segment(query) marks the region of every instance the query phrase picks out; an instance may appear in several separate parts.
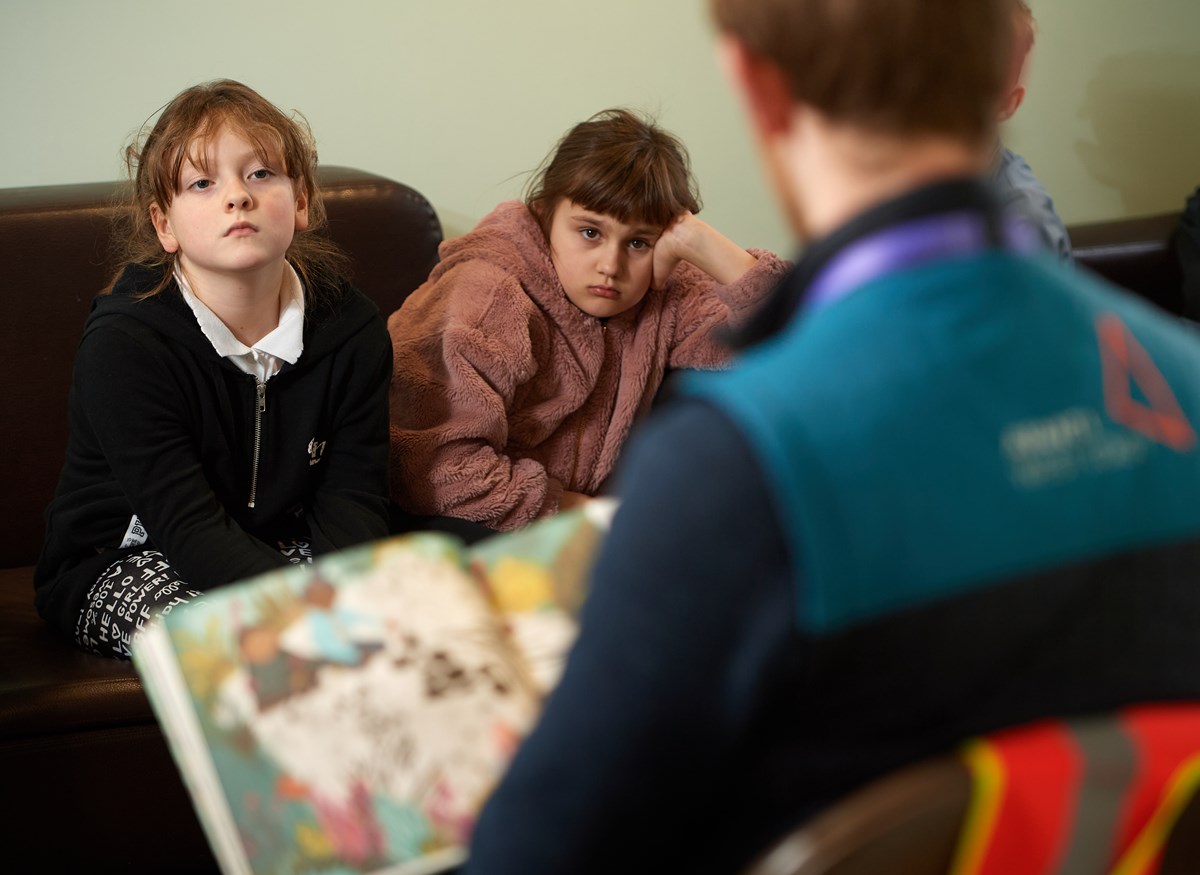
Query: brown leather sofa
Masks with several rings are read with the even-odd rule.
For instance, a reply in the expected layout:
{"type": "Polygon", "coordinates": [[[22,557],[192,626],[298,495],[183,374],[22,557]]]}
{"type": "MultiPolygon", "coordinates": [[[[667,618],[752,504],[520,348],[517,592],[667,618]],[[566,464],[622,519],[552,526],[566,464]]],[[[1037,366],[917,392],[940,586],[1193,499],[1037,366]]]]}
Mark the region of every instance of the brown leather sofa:
{"type": "MultiPolygon", "coordinates": [[[[0,821],[8,869],[30,860],[25,871],[203,873],[218,871],[137,676],[130,664],[86,655],[57,637],[34,611],[32,577],[43,534],[43,512],[53,493],[64,457],[67,432],[67,396],[74,354],[93,295],[110,279],[109,232],[117,183],[99,183],[0,190],[0,252],[6,313],[0,320],[0,405],[4,492],[0,515],[0,821]]],[[[356,283],[374,299],[385,316],[395,310],[435,265],[442,231],[433,207],[417,191],[389,179],[350,168],[326,167],[318,177],[327,202],[330,235],[353,256],[356,283]]]]}
{"type": "MultiPolygon", "coordinates": [[[[0,508],[0,783],[0,821],[8,861],[33,860],[31,872],[216,872],[216,866],[132,666],[83,654],[55,636],[33,610],[32,568],[41,545],[44,510],[52,495],[65,452],[67,395],[74,353],[92,297],[110,277],[108,237],[115,183],[0,189],[0,253],[7,306],[0,324],[0,417],[5,499],[0,508]]],[[[389,314],[423,280],[436,261],[441,232],[434,210],[420,194],[397,182],[357,170],[329,166],[319,177],[327,199],[331,236],[353,255],[357,283],[389,314]]],[[[1078,261],[1171,311],[1181,312],[1180,275],[1170,240],[1179,216],[1165,215],[1072,227],[1078,261]]]]}

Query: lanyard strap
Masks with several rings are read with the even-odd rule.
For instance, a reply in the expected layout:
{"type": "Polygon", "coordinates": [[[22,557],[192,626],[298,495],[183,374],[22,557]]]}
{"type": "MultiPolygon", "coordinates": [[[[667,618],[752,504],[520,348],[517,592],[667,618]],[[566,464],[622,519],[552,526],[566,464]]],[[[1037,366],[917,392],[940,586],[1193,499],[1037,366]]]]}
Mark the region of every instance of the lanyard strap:
{"type": "Polygon", "coordinates": [[[884,275],[934,261],[971,256],[989,249],[1003,249],[1023,253],[1037,249],[1037,238],[1025,223],[1014,217],[998,217],[992,213],[968,209],[938,214],[910,221],[884,230],[851,243],[832,258],[809,284],[806,299],[808,308],[819,308],[849,294],[867,283],[884,275]]]}

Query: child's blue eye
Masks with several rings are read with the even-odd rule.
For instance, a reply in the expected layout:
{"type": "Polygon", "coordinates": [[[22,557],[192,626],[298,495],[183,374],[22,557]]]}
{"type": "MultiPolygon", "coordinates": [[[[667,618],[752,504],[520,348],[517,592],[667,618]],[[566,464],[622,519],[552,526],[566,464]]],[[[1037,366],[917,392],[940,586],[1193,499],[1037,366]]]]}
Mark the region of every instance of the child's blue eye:
{"type": "Polygon", "coordinates": [[[193,182],[189,187],[198,190],[204,190],[208,188],[213,184],[209,179],[200,179],[193,182]]]}

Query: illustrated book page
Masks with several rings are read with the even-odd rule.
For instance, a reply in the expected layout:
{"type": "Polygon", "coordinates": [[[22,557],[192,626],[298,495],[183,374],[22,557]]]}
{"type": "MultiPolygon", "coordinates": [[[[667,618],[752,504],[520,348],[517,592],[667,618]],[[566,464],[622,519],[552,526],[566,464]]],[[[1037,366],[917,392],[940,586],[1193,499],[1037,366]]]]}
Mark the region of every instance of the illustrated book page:
{"type": "Polygon", "coordinates": [[[463,861],[473,821],[536,716],[543,696],[556,681],[571,643],[592,560],[614,506],[599,500],[583,509],[540,521],[518,532],[497,534],[467,549],[451,535],[428,533],[401,536],[344,551],[213,591],[151,623],[134,641],[132,657],[224,874],[391,873],[406,875],[444,871],[463,861]]]}

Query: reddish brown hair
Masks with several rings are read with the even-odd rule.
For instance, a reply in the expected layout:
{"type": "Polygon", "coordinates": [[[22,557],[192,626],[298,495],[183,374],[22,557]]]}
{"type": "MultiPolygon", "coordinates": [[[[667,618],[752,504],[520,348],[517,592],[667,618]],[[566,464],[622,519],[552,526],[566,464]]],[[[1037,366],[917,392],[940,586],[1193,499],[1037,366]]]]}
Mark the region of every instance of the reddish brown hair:
{"type": "Polygon", "coordinates": [[[330,239],[317,233],[327,224],[324,206],[316,181],[317,152],[307,121],[298,113],[288,116],[248,86],[224,78],[185,89],[162,109],[152,127],[148,121],[125,151],[125,161],[132,184],[131,195],[118,219],[122,227],[114,235],[121,262],[163,268],[163,279],[148,295],[157,294],[170,284],[177,254],[163,251],[149,214],[152,203],[166,212],[177,193],[182,166],[186,160],[207,171],[207,143],[228,127],[250,142],[261,161],[268,163],[281,162],[283,172],[291,179],[297,193],[307,196],[308,229],[296,233],[286,255],[301,278],[307,295],[345,274],[349,261],[330,239]]]}
{"type": "Polygon", "coordinates": [[[565,134],[528,183],[524,200],[547,236],[555,208],[564,199],[627,224],[642,222],[663,228],[683,212],[698,213],[702,207],[686,149],[676,137],[657,126],[653,121],[626,109],[607,109],[574,126],[565,134]]]}
{"type": "Polygon", "coordinates": [[[949,135],[980,143],[990,136],[1009,63],[1012,32],[1009,20],[1011,0],[709,0],[718,28],[736,37],[750,53],[775,64],[785,76],[793,98],[837,122],[853,124],[878,133],[907,135],[926,134],[949,135]]]}

